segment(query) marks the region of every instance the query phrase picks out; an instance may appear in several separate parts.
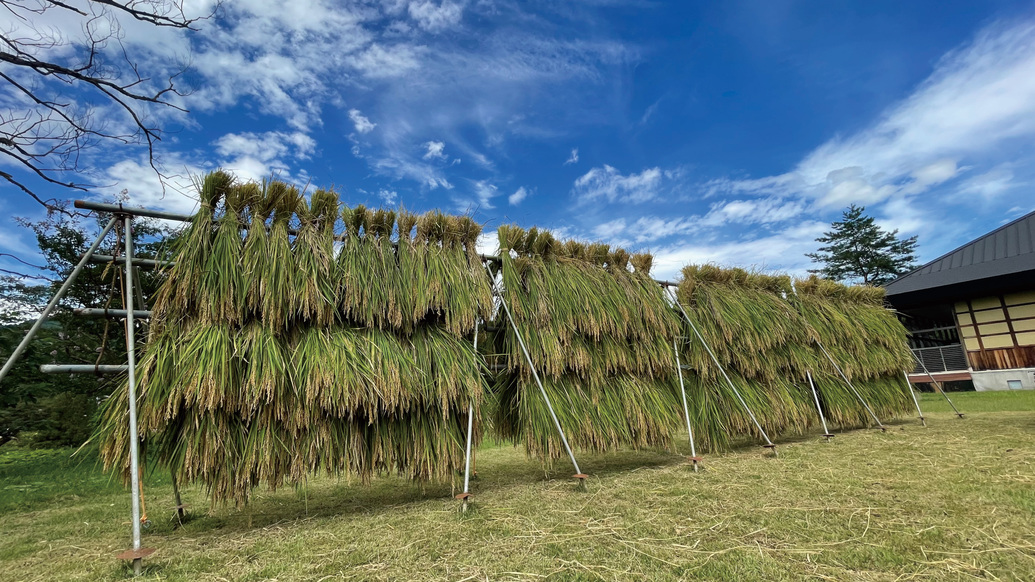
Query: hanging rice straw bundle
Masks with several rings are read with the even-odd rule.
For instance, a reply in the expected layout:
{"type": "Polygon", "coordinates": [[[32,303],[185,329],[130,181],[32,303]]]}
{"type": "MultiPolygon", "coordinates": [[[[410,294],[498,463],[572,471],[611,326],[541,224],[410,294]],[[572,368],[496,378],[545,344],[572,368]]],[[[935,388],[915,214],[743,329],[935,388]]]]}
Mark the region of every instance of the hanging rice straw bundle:
{"type": "MultiPolygon", "coordinates": [[[[683,269],[683,278],[677,291],[679,301],[755,416],[770,436],[785,432],[801,432],[818,422],[811,394],[805,382],[805,372],[815,365],[810,353],[789,347],[806,345],[810,337],[805,322],[783,298],[784,289],[789,289],[789,281],[784,277],[753,273],[740,269],[722,269],[712,265],[692,266],[683,269]]],[[[683,373],[687,384],[691,418],[700,433],[703,447],[727,447],[731,435],[746,434],[761,437],[746,411],[701,342],[688,326],[684,329],[681,359],[691,370],[683,373]]]]}
{"type": "Polygon", "coordinates": [[[308,208],[304,200],[298,204],[296,212],[299,218],[299,227],[293,245],[294,271],[293,316],[299,320],[325,327],[332,325],[335,321],[337,309],[337,297],[334,267],[334,227],[338,214],[339,203],[337,193],[325,190],[317,190],[312,196],[308,208]]]}
{"type": "MultiPolygon", "coordinates": [[[[634,273],[629,270],[630,255],[622,249],[611,249],[607,245],[557,241],[549,232],[505,225],[498,228],[504,295],[524,343],[573,447],[605,452],[625,446],[642,447],[668,447],[673,432],[680,426],[678,390],[674,384],[674,356],[670,343],[678,324],[655,283],[647,286],[648,272],[634,273]]],[[[513,329],[501,313],[495,349],[506,353],[509,374],[499,378],[493,389],[496,402],[493,424],[501,436],[524,442],[527,453],[549,461],[565,453],[546,404],[537,387],[513,329]]]]}

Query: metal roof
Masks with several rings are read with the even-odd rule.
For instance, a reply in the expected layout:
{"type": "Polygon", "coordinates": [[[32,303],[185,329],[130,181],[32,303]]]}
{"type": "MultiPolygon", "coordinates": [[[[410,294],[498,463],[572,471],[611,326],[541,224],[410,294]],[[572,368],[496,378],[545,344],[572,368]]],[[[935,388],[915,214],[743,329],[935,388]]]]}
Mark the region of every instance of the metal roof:
{"type": "Polygon", "coordinates": [[[885,286],[889,300],[894,296],[1018,274],[1030,271],[1035,272],[1035,212],[1031,212],[900,277],[885,286]]]}

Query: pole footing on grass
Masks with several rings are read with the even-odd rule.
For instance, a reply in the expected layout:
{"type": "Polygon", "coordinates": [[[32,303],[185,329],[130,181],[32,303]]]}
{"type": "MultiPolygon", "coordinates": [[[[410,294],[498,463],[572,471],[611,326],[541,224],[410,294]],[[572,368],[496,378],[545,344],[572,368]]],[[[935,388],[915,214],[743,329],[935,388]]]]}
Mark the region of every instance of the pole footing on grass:
{"type": "Polygon", "coordinates": [[[927,427],[925,417],[921,416],[919,417],[918,417],[921,422],[923,427],[927,427]]]}
{"type": "Polygon", "coordinates": [[[694,472],[698,472],[702,462],[704,458],[697,456],[691,456],[686,458],[692,465],[694,472]]]}
{"type": "Polygon", "coordinates": [[[769,444],[762,444],[761,447],[771,450],[774,456],[778,456],[778,452],[775,444],[771,443],[767,443],[769,444]]]}
{"type": "Polygon", "coordinates": [[[887,430],[885,426],[882,425],[878,427],[879,429],[882,433],[887,432],[887,430]]]}
{"type": "Polygon", "coordinates": [[[145,558],[153,554],[157,550],[154,548],[145,548],[143,547],[138,549],[129,549],[117,554],[116,558],[123,560],[135,560],[145,558]]]}
{"type": "Polygon", "coordinates": [[[822,435],[828,441],[836,436],[835,434],[827,433],[826,433],[822,435]]]}
{"type": "Polygon", "coordinates": [[[963,419],[965,414],[958,412],[956,414],[959,419],[963,419]]]}
{"type": "Polygon", "coordinates": [[[588,478],[588,475],[583,473],[578,473],[572,476],[575,478],[583,481],[588,478]]]}
{"type": "Polygon", "coordinates": [[[455,498],[462,501],[466,501],[472,497],[473,495],[470,493],[460,493],[455,496],[455,498]]]}

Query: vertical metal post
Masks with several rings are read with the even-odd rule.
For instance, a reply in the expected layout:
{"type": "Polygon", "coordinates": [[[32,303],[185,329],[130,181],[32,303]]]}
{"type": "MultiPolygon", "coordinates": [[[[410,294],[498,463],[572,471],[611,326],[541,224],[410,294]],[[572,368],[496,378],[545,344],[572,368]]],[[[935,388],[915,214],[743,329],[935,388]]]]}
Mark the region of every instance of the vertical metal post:
{"type": "Polygon", "coordinates": [[[818,339],[815,339],[816,344],[835,368],[839,374],[866,409],[877,424],[882,432],[886,432],[886,429],[869,405],[854,386],[844,373],[840,366],[836,362],[818,339]]]}
{"type": "Polygon", "coordinates": [[[943,396],[953,409],[958,418],[962,419],[964,415],[958,411],[958,410],[945,392],[944,387],[940,385],[927,368],[923,361],[914,354],[913,355],[914,359],[923,367],[925,373],[931,380],[935,387],[943,396]]]}
{"type": "MultiPolygon", "coordinates": [[[[580,480],[580,484],[584,484],[585,479],[589,476],[582,473],[580,469],[561,425],[537,372],[536,366],[532,360],[504,296],[501,292],[496,292],[498,296],[528,364],[531,370],[536,383],[547,405],[553,421],[560,436],[565,449],[570,458],[576,473],[574,477],[580,480]]],[[[495,277],[488,265],[484,265],[493,283],[493,289],[496,290],[495,277]]]]}
{"type": "Polygon", "coordinates": [[[919,405],[916,395],[915,391],[908,377],[908,372],[904,371],[903,373],[906,383],[907,388],[911,395],[917,410],[920,419],[923,426],[926,427],[926,422],[919,405]]]}
{"type": "Polygon", "coordinates": [[[770,439],[730,378],[720,363],[703,336],[699,331],[673,292],[672,299],[695,334],[702,343],[711,358],[733,391],[742,406],[747,412],[761,435],[762,435],[766,442],[763,447],[772,449],[774,455],[778,455],[775,444],[770,439]]]}
{"type": "Polygon", "coordinates": [[[826,439],[828,441],[836,435],[830,433],[825,419],[818,396],[818,392],[810,371],[806,371],[808,381],[810,385],[814,398],[818,413],[820,417],[824,431],[823,435],[826,439]]]}
{"type": "Polygon", "coordinates": [[[51,314],[54,309],[67,292],[93,254],[113,227],[117,224],[118,218],[114,216],[102,230],[50,301],[26,335],[8,358],[0,372],[0,382],[6,376],[51,314]]]}
{"type": "MultiPolygon", "coordinates": [[[[136,400],[135,356],[134,282],[132,260],[133,256],[132,217],[127,214],[124,218],[126,307],[127,311],[126,326],[126,341],[128,365],[129,420],[132,506],[132,538],[134,551],[139,551],[141,547],[139,452],[136,400]]],[[[134,574],[139,576],[142,568],[142,558],[134,556],[133,563],[134,574]]]]}
{"type": "Polygon", "coordinates": [[[698,464],[701,459],[697,456],[695,446],[691,422],[688,409],[688,401],[682,373],[682,368],[676,339],[673,339],[673,345],[679,381],[682,397],[682,401],[689,437],[689,441],[691,449],[691,459],[694,471],[698,472],[698,464]]]}
{"type": "MultiPolygon", "coordinates": [[[[466,512],[468,508],[468,501],[471,496],[469,487],[470,481],[472,453],[472,438],[474,418],[473,415],[474,399],[472,396],[469,407],[467,433],[465,453],[465,464],[464,485],[462,494],[456,496],[462,500],[462,511],[466,512]]],[[[477,360],[478,334],[479,322],[476,320],[473,339],[475,367],[477,368],[477,360]]]]}

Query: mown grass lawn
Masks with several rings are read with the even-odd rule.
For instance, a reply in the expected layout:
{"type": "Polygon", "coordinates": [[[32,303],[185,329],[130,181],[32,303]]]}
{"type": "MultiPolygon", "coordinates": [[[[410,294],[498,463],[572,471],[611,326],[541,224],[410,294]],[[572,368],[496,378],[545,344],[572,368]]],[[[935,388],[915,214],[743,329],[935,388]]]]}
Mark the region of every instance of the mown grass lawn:
{"type": "MultiPolygon", "coordinates": [[[[579,457],[590,478],[587,492],[576,491],[567,466],[560,463],[549,473],[511,446],[486,446],[479,451],[474,508],[461,516],[448,484],[424,489],[396,478],[377,479],[370,487],[321,478],[302,489],[259,493],[250,511],[208,507],[203,490],[193,487],[184,491],[192,516],[180,527],[173,516],[171,488],[166,475],[149,475],[145,482],[147,510],[155,526],[145,534],[145,545],[159,550],[145,562],[146,578],[168,580],[798,580],[807,578],[837,580],[1035,580],[1035,393],[949,394],[968,417],[955,420],[939,395],[923,395],[928,429],[908,418],[889,424],[889,432],[862,430],[844,432],[828,443],[813,435],[782,439],[777,459],[752,446],[706,458],[707,471],[695,474],[678,454],[646,451],[579,457]]],[[[128,578],[132,572],[113,555],[129,545],[129,496],[97,470],[94,457],[68,459],[69,451],[0,451],[0,580],[107,580],[128,578]]]]}

